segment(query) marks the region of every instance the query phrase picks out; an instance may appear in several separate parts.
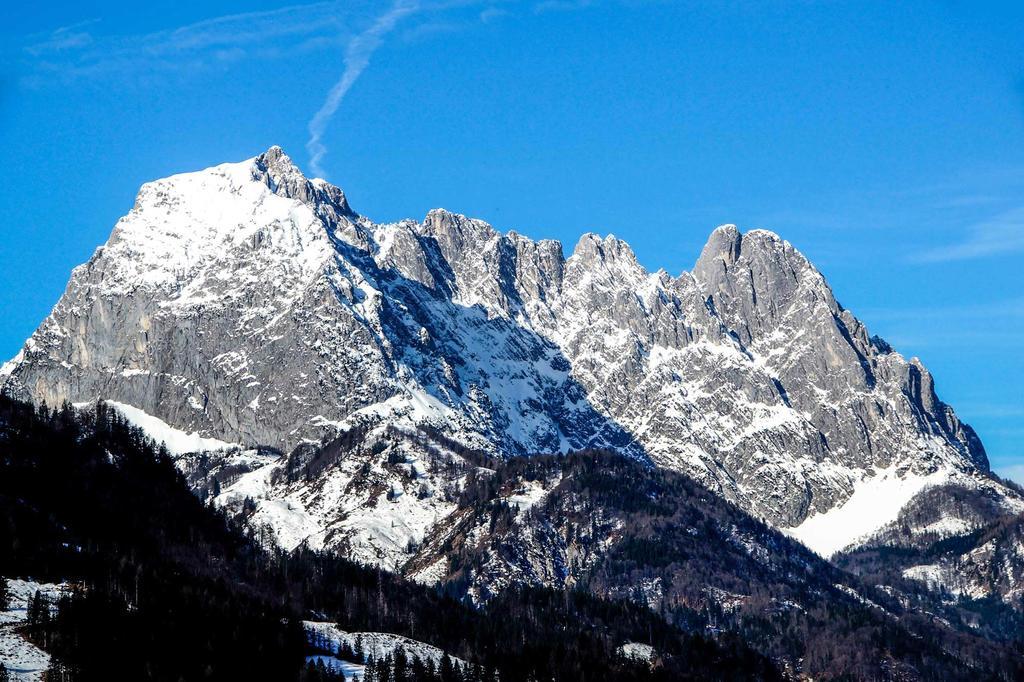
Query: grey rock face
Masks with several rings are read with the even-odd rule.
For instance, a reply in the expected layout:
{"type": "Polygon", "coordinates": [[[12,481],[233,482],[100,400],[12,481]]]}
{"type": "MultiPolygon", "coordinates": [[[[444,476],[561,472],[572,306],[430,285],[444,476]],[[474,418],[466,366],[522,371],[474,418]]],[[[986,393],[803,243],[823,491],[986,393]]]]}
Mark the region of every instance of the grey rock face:
{"type": "Polygon", "coordinates": [[[988,465],[980,440],[935,394],[931,377],[917,360],[906,361],[839,304],[821,274],[789,244],[770,232],[721,227],[713,232],[692,272],[675,277],[646,271],[621,239],[585,234],[567,259],[559,242],[532,240],[444,210],[431,211],[423,221],[379,225],[353,212],[341,190],[321,181],[309,181],[276,146],[257,158],[144,184],[135,205],[89,262],[75,269],[61,301],[0,375],[3,392],[49,404],[109,399],[132,405],[181,429],[248,445],[269,445],[285,451],[366,424],[429,425],[464,445],[501,456],[597,447],[613,448],[685,473],[782,528],[840,507],[863,481],[882,470],[901,476],[985,477],[988,465]]]}

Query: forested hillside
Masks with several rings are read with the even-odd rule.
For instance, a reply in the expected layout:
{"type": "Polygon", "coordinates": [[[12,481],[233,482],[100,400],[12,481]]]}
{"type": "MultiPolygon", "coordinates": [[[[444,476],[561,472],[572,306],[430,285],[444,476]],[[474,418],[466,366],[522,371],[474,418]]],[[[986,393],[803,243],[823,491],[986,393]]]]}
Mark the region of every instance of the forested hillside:
{"type": "Polygon", "coordinates": [[[979,614],[975,604],[942,601],[914,582],[891,576],[889,580],[863,580],[837,567],[683,475],[653,468],[609,452],[585,452],[562,457],[515,458],[504,463],[489,463],[492,473],[470,481],[448,523],[405,569],[414,575],[441,570],[448,588],[484,603],[510,584],[550,583],[585,590],[604,598],[628,599],[650,607],[667,621],[690,630],[733,633],[795,674],[818,678],[884,679],[890,676],[909,679],[974,679],[979,675],[1016,679],[1024,674],[1018,641],[1024,620],[1009,610],[979,614]]]}
{"type": "MultiPolygon", "coordinates": [[[[168,456],[102,404],[94,412],[80,413],[67,406],[54,411],[0,398],[0,575],[70,582],[75,589],[56,604],[36,603],[24,635],[52,654],[51,678],[61,680],[279,680],[318,679],[330,674],[304,667],[305,655],[312,652],[302,628],[301,619],[334,620],[345,630],[394,632],[435,645],[473,664],[460,678],[508,680],[771,679],[781,676],[775,665],[733,636],[715,638],[686,633],[642,607],[571,591],[528,588],[510,590],[477,610],[434,588],[418,585],[388,573],[301,548],[290,554],[261,547],[238,527],[192,495],[168,456]],[[633,641],[653,644],[658,653],[652,665],[627,659],[617,652],[622,644],[633,641]]],[[[418,679],[412,667],[401,673],[404,680],[418,679]]]]}

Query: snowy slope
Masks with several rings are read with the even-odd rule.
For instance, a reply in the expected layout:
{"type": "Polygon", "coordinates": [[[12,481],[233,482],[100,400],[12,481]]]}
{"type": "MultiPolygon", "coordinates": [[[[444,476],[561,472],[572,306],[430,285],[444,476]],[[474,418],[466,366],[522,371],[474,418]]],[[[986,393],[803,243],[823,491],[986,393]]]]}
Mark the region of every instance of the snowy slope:
{"type": "Polygon", "coordinates": [[[634,642],[627,642],[619,647],[619,653],[627,658],[648,662],[652,661],[657,653],[651,645],[634,642]]]}
{"type": "Polygon", "coordinates": [[[844,503],[825,512],[810,516],[798,526],[784,530],[823,556],[828,557],[894,520],[905,505],[916,495],[930,485],[940,485],[948,480],[948,472],[941,471],[925,476],[910,474],[901,477],[893,468],[875,472],[856,486],[853,493],[844,503]]]}
{"type": "MultiPolygon", "coordinates": [[[[221,450],[237,450],[240,446],[213,438],[206,438],[195,432],[189,433],[171,426],[162,420],[130,405],[107,399],[106,404],[112,407],[130,423],[143,431],[158,445],[164,445],[172,457],[197,452],[211,452],[221,450]]],[[[78,403],[74,406],[80,409],[89,409],[94,406],[89,403],[78,403]]]]}
{"type": "Polygon", "coordinates": [[[839,564],[892,581],[901,577],[918,581],[943,594],[975,599],[995,598],[1017,608],[1024,608],[1024,509],[1018,506],[1007,510],[1005,501],[996,490],[979,482],[976,487],[936,486],[925,489],[901,509],[896,520],[865,538],[855,548],[834,557],[839,564]],[[889,551],[876,551],[881,546],[889,551]]]}
{"type": "MultiPolygon", "coordinates": [[[[446,654],[443,650],[429,644],[402,636],[389,633],[371,632],[346,632],[339,629],[335,623],[311,621],[304,621],[304,627],[311,636],[319,636],[337,653],[339,647],[346,644],[354,649],[357,641],[361,642],[366,656],[378,659],[391,655],[400,647],[406,652],[410,659],[415,655],[424,661],[431,660],[436,666],[446,654]]],[[[460,658],[449,656],[452,662],[461,668],[469,664],[460,658]]]]}
{"type": "Polygon", "coordinates": [[[365,678],[365,666],[352,663],[338,659],[334,656],[322,655],[306,656],[307,663],[321,663],[329,670],[337,674],[342,674],[347,682],[352,682],[357,679],[361,680],[365,678]]]}
{"type": "Polygon", "coordinates": [[[41,682],[50,662],[50,656],[26,640],[17,629],[26,622],[28,602],[37,591],[54,601],[58,600],[66,584],[39,583],[31,580],[15,579],[6,579],[11,596],[11,602],[8,610],[0,612],[0,662],[6,666],[13,682],[41,682]]]}

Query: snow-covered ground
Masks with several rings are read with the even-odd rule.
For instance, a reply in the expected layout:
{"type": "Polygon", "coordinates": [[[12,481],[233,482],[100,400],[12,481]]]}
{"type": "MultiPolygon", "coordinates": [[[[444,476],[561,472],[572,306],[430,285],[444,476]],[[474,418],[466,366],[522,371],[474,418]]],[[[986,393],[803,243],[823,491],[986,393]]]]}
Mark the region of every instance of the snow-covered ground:
{"type": "Polygon", "coordinates": [[[560,479],[560,474],[558,479],[551,481],[524,481],[512,494],[505,497],[505,501],[512,507],[516,508],[519,512],[523,512],[527,511],[544,500],[550,492],[558,483],[560,479]]]}
{"type": "Polygon", "coordinates": [[[347,682],[351,682],[356,678],[362,680],[365,676],[365,666],[345,661],[341,661],[333,656],[320,655],[306,657],[307,662],[314,662],[318,661],[323,662],[324,666],[330,670],[344,675],[347,682]]]}
{"type": "MultiPolygon", "coordinates": [[[[270,528],[274,542],[287,551],[303,543],[316,550],[326,546],[329,535],[336,544],[344,539],[350,558],[394,570],[410,557],[411,548],[420,544],[431,527],[456,507],[440,490],[447,484],[460,485],[460,480],[449,480],[443,466],[439,470],[425,459],[415,440],[391,442],[386,434],[396,424],[388,421],[368,433],[364,442],[371,445],[380,439],[399,454],[402,463],[387,468],[388,450],[368,460],[350,457],[326,472],[318,485],[281,485],[271,480],[282,473],[283,458],[240,445],[183,431],[133,406],[107,399],[107,403],[156,442],[164,444],[183,472],[188,473],[195,453],[219,453],[220,465],[246,471],[236,478],[223,483],[215,505],[236,512],[248,498],[256,505],[247,522],[254,528],[270,528]],[[353,489],[354,478],[365,473],[364,464],[369,464],[375,484],[388,489],[387,495],[372,495],[373,485],[361,484],[353,489]]],[[[94,402],[76,403],[78,409],[92,409],[94,402]]],[[[337,422],[338,428],[352,428],[349,422],[337,422]]]]}
{"type": "MultiPolygon", "coordinates": [[[[322,637],[327,646],[336,652],[344,643],[355,649],[357,640],[361,640],[365,654],[376,659],[393,654],[399,647],[403,648],[409,658],[416,656],[424,661],[431,660],[437,666],[445,655],[443,650],[432,645],[396,634],[375,632],[346,632],[340,629],[334,623],[313,621],[304,621],[304,625],[309,635],[322,637]]],[[[449,656],[452,662],[461,667],[469,664],[465,661],[453,656],[449,656]]],[[[332,657],[326,657],[337,661],[332,657]]]]}
{"type": "Polygon", "coordinates": [[[857,484],[853,493],[844,503],[824,513],[814,514],[797,526],[782,530],[822,556],[827,558],[896,519],[902,509],[910,500],[927,487],[944,483],[948,480],[948,473],[943,470],[927,476],[911,474],[899,475],[894,468],[876,471],[874,476],[864,478],[857,484]]]}
{"type": "Polygon", "coordinates": [[[41,681],[50,661],[49,655],[26,640],[17,630],[26,623],[28,600],[38,591],[55,601],[66,587],[66,584],[39,583],[30,580],[8,579],[7,583],[11,594],[11,600],[8,610],[0,612],[0,660],[7,668],[13,682],[34,682],[41,681]]]}
{"type": "Polygon", "coordinates": [[[647,644],[632,642],[627,642],[620,646],[618,650],[620,654],[627,658],[640,661],[651,662],[655,655],[655,651],[653,647],[647,644]]]}
{"type": "Polygon", "coordinates": [[[143,411],[133,406],[110,400],[105,400],[107,404],[115,409],[132,424],[142,430],[158,444],[163,443],[171,455],[180,455],[188,453],[235,449],[240,447],[236,444],[228,443],[218,439],[204,437],[197,433],[188,433],[173,427],[162,420],[143,411]]]}

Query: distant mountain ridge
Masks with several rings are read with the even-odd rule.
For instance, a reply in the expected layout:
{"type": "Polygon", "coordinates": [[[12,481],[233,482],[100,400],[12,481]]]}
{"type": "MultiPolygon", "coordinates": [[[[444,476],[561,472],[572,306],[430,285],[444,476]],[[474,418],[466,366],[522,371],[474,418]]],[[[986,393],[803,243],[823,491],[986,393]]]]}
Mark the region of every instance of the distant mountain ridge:
{"type": "Polygon", "coordinates": [[[725,225],[714,230],[690,273],[646,272],[623,240],[585,234],[567,258],[559,242],[527,238],[448,211],[432,210],[424,220],[379,225],[353,211],[343,191],[319,179],[308,180],[279,147],[251,159],[144,184],[133,207],[89,261],[73,271],[66,292],[17,357],[0,369],[0,391],[48,405],[113,400],[182,430],[240,445],[237,450],[182,459],[197,486],[270,527],[284,545],[343,546],[362,559],[397,567],[409,560],[450,512],[478,451],[494,458],[606,448],[688,476],[828,555],[894,521],[902,507],[930,486],[949,485],[991,492],[1001,514],[1024,511],[1021,495],[992,478],[981,441],[935,393],[932,377],[918,360],[903,358],[837,302],[825,279],[792,245],[770,232],[725,225]]]}

